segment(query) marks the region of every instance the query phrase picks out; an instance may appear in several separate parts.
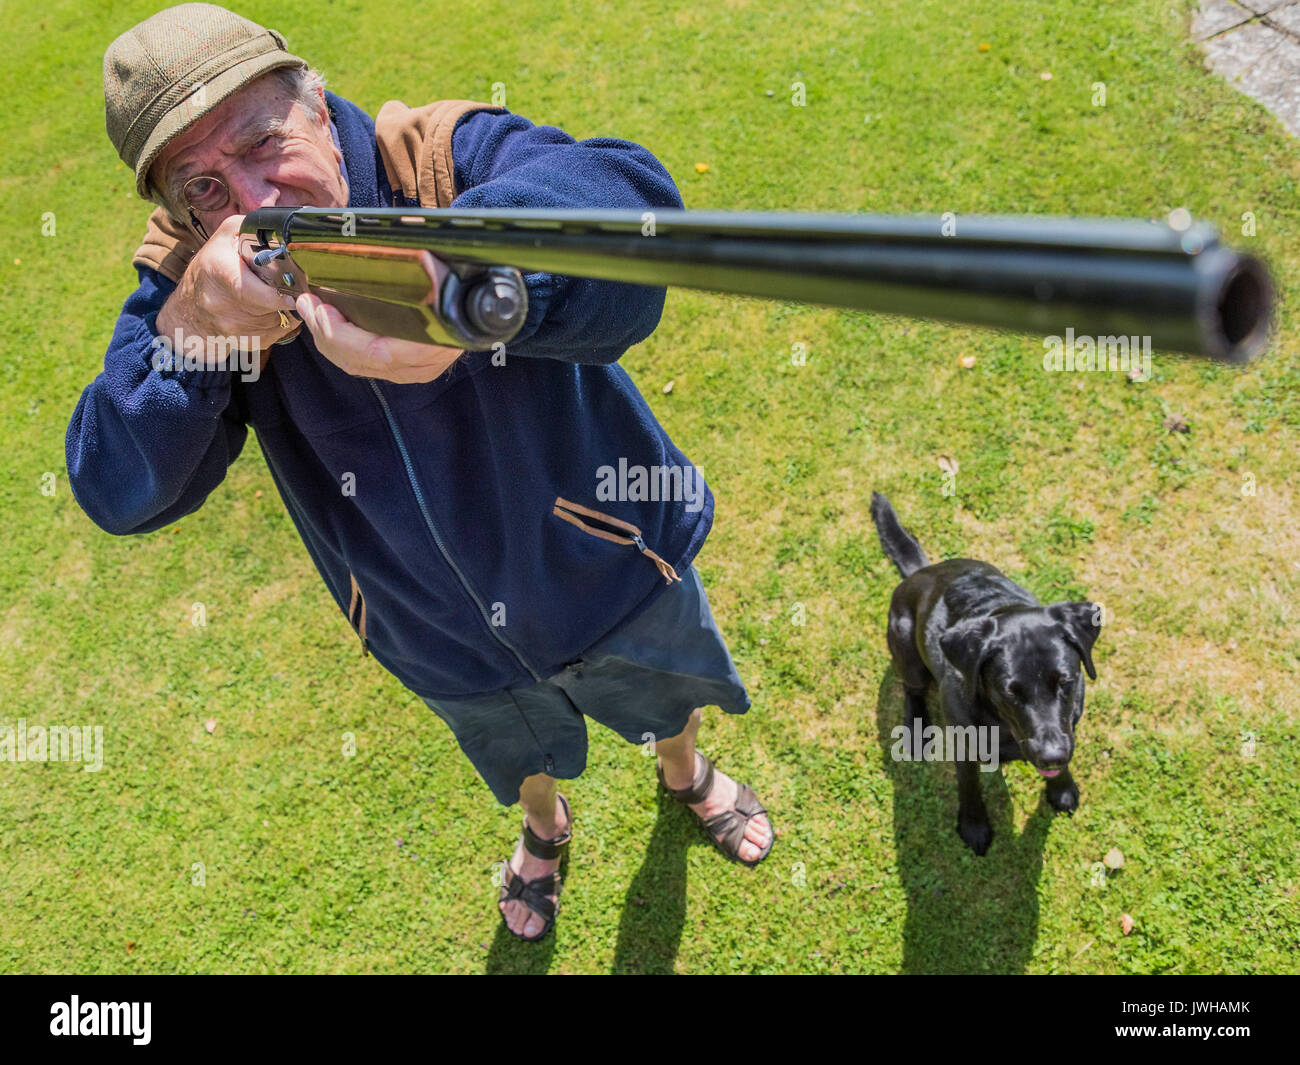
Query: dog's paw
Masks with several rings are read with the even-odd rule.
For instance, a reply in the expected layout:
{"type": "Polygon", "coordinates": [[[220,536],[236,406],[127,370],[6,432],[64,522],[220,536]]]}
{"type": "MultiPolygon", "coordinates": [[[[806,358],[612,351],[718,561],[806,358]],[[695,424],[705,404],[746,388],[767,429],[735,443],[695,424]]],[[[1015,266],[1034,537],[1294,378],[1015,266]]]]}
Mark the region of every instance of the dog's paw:
{"type": "Polygon", "coordinates": [[[980,821],[967,819],[959,817],[957,831],[962,840],[979,856],[985,855],[991,844],[993,837],[993,830],[987,820],[980,821]]]}
{"type": "Polygon", "coordinates": [[[1064,812],[1072,816],[1074,812],[1079,806],[1080,799],[1077,785],[1072,780],[1067,786],[1055,789],[1048,787],[1046,794],[1047,801],[1057,812],[1064,812]]]}

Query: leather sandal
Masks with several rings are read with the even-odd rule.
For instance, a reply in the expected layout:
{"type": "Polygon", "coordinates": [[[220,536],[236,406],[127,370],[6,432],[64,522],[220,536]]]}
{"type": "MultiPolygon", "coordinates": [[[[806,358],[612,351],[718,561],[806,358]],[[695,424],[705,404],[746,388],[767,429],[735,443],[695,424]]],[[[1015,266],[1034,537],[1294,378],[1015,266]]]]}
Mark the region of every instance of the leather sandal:
{"type": "MultiPolygon", "coordinates": [[[[738,785],[738,794],[733,808],[708,818],[700,817],[700,821],[716,848],[730,860],[752,867],[767,857],[775,841],[774,827],[772,837],[756,859],[748,861],[740,857],[739,848],[745,838],[744,833],[749,820],[767,812],[749,785],[738,785]]],[[[690,788],[675,790],[667,786],[661,762],[657,766],[658,780],[672,798],[685,805],[696,804],[705,801],[714,786],[714,766],[710,759],[697,749],[697,765],[702,761],[690,788]]]]}
{"type": "MultiPolygon", "coordinates": [[[[528,881],[511,869],[508,858],[505,869],[510,878],[502,884],[498,902],[519,899],[532,912],[543,918],[544,926],[538,934],[530,937],[511,930],[502,912],[503,924],[511,934],[527,942],[535,942],[544,938],[552,929],[557,912],[562,878],[558,871],[528,881]],[[551,894],[555,896],[554,904],[550,898],[551,894]]],[[[533,832],[525,817],[521,839],[526,850],[535,857],[548,860],[561,857],[572,838],[572,820],[567,801],[559,794],[559,799],[564,811],[567,827],[562,835],[551,840],[543,840],[533,832]]]]}

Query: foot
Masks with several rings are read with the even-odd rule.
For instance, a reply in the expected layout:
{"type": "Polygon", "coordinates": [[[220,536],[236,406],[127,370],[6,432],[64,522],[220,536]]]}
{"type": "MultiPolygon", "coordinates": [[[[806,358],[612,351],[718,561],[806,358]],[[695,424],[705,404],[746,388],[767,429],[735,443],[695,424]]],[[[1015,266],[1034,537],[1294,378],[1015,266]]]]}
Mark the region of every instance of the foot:
{"type": "MultiPolygon", "coordinates": [[[[507,886],[516,875],[530,881],[557,871],[562,859],[540,859],[525,849],[521,836],[508,866],[508,871],[503,872],[503,886],[507,886]]],[[[544,926],[545,920],[518,898],[499,902],[499,908],[509,929],[514,933],[530,938],[537,936],[544,926]]],[[[533,831],[544,840],[560,839],[571,825],[557,796],[553,823],[549,825],[537,823],[532,824],[533,831]]],[[[558,902],[558,893],[547,896],[553,904],[558,902]]]]}
{"type": "MultiPolygon", "coordinates": [[[[689,804],[688,808],[703,819],[709,818],[734,808],[739,794],[739,784],[715,766],[713,786],[703,802],[696,804],[689,804]]],[[[773,838],[772,827],[765,813],[750,819],[746,825],[744,837],[738,849],[740,858],[747,862],[756,861],[773,838]]],[[[692,754],[692,771],[685,775],[661,761],[666,785],[673,790],[688,789],[694,781],[695,758],[692,754]]]]}

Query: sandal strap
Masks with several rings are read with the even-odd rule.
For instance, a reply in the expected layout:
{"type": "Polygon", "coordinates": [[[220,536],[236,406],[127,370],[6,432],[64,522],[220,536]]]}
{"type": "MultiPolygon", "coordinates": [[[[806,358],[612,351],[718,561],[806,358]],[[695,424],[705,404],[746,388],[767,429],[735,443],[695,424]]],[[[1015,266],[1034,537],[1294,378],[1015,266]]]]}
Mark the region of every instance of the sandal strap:
{"type": "Polygon", "coordinates": [[[567,802],[561,794],[559,799],[565,814],[566,830],[562,835],[550,840],[545,840],[535,834],[525,819],[524,823],[523,842],[526,850],[534,856],[543,859],[553,859],[561,856],[572,838],[572,820],[567,802]]]}
{"type": "Polygon", "coordinates": [[[733,808],[706,819],[702,819],[703,827],[720,847],[731,856],[739,858],[739,848],[744,838],[745,829],[752,818],[766,812],[750,785],[740,785],[736,802],[733,808]]]}
{"type": "Polygon", "coordinates": [[[549,922],[555,916],[561,880],[559,874],[550,874],[530,880],[526,880],[511,870],[511,878],[508,885],[503,885],[500,901],[519,900],[530,910],[549,922]],[[551,901],[550,894],[558,897],[556,902],[551,901]]]}
{"type": "Polygon", "coordinates": [[[714,766],[710,759],[696,748],[697,771],[691,786],[684,789],[670,789],[665,781],[662,764],[657,765],[658,778],[661,784],[675,800],[686,805],[697,804],[705,800],[711,791],[714,783],[714,766]]]}

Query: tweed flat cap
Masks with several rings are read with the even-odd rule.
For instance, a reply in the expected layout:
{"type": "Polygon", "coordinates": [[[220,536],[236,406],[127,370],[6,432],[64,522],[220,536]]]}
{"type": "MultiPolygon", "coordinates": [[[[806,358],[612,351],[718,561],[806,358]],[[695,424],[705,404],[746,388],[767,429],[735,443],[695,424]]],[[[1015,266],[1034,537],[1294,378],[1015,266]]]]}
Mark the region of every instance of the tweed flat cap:
{"type": "Polygon", "coordinates": [[[155,203],[147,178],[150,165],[168,142],[244,85],[279,67],[308,67],[306,61],[287,52],[285,37],[214,4],[186,3],[160,11],[118,37],[106,51],[103,68],[107,132],[121,159],[135,172],[138,195],[155,203]]]}

